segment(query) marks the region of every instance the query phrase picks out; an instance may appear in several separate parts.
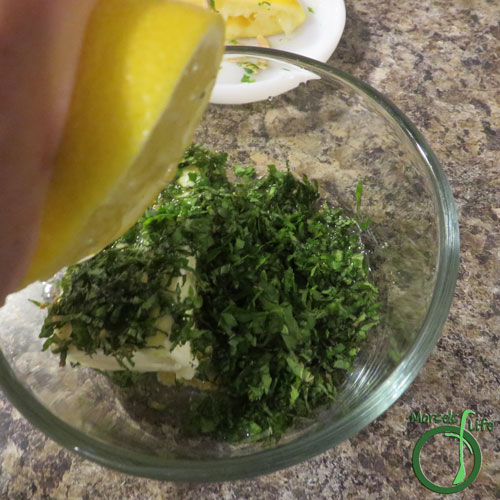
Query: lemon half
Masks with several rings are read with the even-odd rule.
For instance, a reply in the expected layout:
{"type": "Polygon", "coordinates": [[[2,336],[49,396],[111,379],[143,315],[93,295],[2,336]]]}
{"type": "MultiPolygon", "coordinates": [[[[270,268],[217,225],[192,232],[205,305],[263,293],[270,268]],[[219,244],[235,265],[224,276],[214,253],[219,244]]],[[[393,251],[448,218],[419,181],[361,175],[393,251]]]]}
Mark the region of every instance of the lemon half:
{"type": "Polygon", "coordinates": [[[212,11],[177,2],[161,0],[99,0],[89,19],[68,116],[44,207],[37,246],[24,285],[38,279],[46,279],[62,268],[98,251],[118,237],[135,222],[159,192],[174,176],[178,162],[189,144],[209,98],[223,53],[224,25],[220,16],[212,11]]]}

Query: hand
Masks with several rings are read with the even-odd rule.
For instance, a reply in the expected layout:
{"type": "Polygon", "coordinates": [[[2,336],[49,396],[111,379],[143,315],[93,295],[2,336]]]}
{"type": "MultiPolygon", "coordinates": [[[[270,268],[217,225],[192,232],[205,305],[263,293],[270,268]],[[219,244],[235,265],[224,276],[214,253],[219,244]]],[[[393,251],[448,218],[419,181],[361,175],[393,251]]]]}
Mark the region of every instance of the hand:
{"type": "Polygon", "coordinates": [[[15,291],[27,270],[36,241],[42,206],[51,171],[53,160],[60,138],[69,103],[86,24],[95,0],[0,0],[0,235],[0,307],[8,293],[15,291]]]}

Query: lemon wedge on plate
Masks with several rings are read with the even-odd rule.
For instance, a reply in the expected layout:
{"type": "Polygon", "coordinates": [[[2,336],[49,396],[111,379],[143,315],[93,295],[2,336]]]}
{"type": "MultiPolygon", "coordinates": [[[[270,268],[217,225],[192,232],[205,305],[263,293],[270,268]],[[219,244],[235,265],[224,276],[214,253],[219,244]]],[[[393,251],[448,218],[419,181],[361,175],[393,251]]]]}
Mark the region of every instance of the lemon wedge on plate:
{"type": "Polygon", "coordinates": [[[209,98],[223,53],[224,27],[222,18],[215,12],[182,3],[162,0],[98,0],[87,26],[71,103],[43,210],[38,242],[24,285],[36,280],[48,278],[60,269],[98,251],[119,236],[134,223],[159,192],[174,176],[178,162],[189,144],[209,98]]]}
{"type": "Polygon", "coordinates": [[[214,7],[223,17],[226,22],[226,38],[232,39],[262,36],[267,36],[280,33],[290,34],[295,29],[304,22],[306,16],[303,8],[298,0],[270,0],[266,1],[256,0],[214,0],[214,7]]]}
{"type": "Polygon", "coordinates": [[[305,21],[306,16],[303,8],[298,0],[199,0],[182,0],[188,3],[200,6],[211,6],[222,15],[226,23],[226,39],[249,38],[255,38],[259,36],[267,36],[280,33],[289,34],[305,21]]]}

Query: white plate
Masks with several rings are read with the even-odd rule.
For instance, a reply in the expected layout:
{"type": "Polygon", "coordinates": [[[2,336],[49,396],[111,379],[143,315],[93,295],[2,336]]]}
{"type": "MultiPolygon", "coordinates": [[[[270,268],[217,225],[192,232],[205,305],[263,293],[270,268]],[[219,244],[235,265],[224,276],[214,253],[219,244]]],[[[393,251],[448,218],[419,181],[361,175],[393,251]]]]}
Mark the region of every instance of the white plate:
{"type": "MultiPolygon", "coordinates": [[[[289,35],[274,35],[267,38],[272,48],[278,49],[309,57],[325,63],[338,45],[345,25],[345,6],[343,0],[300,0],[306,14],[306,19],[300,26],[289,35]]],[[[263,100],[275,96],[292,89],[311,78],[311,74],[305,71],[291,70],[285,64],[279,65],[275,63],[255,74],[248,75],[255,82],[249,83],[241,82],[246,72],[237,64],[226,59],[234,59],[234,55],[229,55],[224,57],[210,101],[217,104],[241,104],[263,100]]],[[[241,44],[252,46],[257,46],[257,41],[253,39],[241,39],[241,44]]]]}

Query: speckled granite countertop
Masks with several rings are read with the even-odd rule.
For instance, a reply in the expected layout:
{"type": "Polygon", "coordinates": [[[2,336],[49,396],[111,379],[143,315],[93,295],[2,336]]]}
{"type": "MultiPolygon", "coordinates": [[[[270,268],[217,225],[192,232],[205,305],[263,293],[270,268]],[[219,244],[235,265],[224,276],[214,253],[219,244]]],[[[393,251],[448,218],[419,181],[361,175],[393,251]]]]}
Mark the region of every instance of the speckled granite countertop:
{"type": "Polygon", "coordinates": [[[253,480],[217,484],[197,485],[162,483],[131,477],[105,469],[66,451],[36,430],[0,395],[0,498],[11,500],[34,499],[79,499],[100,498],[108,500],[157,499],[333,499],[338,498],[385,499],[438,498],[418,483],[411,467],[411,451],[422,430],[409,423],[409,415],[416,410],[431,412],[444,407],[460,412],[468,408],[496,423],[493,432],[482,433],[480,440],[483,458],[482,470],[474,483],[456,498],[500,499],[500,164],[500,8],[497,0],[347,0],[347,24],[342,40],[330,63],[373,85],[398,105],[419,127],[443,164],[455,195],[461,228],[461,263],[454,303],[441,340],[418,378],[396,404],[356,437],[314,459],[286,470],[253,480]]]}

